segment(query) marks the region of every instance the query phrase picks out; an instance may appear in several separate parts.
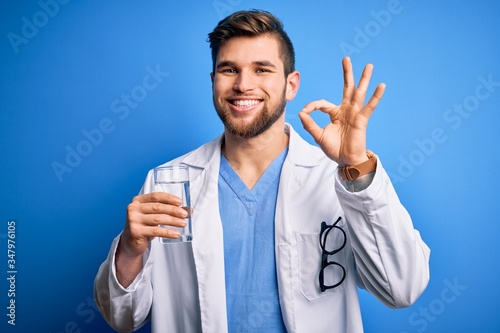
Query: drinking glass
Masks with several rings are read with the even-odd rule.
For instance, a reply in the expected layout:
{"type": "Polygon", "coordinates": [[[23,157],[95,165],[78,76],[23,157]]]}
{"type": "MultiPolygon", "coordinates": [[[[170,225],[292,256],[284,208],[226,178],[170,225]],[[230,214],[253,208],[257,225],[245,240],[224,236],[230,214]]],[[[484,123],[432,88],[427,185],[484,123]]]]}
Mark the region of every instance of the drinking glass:
{"type": "Polygon", "coordinates": [[[168,228],[177,231],[182,235],[178,238],[161,238],[162,243],[168,244],[171,243],[188,242],[192,241],[191,209],[188,165],[182,165],[166,166],[162,166],[154,168],[154,175],[155,191],[160,192],[164,192],[172,194],[180,198],[182,201],[181,207],[188,211],[188,216],[185,220],[187,225],[183,228],[161,225],[160,227],[168,228]]]}

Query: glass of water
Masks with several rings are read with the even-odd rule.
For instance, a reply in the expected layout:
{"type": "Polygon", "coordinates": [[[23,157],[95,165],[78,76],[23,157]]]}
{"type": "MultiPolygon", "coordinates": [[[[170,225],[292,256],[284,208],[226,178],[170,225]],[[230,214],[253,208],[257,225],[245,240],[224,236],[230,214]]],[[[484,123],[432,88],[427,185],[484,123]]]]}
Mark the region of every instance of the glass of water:
{"type": "Polygon", "coordinates": [[[171,243],[188,242],[192,241],[191,209],[188,166],[181,164],[182,165],[166,166],[162,166],[154,168],[154,181],[155,191],[169,193],[178,197],[183,201],[181,207],[188,211],[188,217],[185,219],[187,224],[184,228],[180,228],[171,226],[166,226],[162,225],[160,227],[169,228],[177,231],[182,235],[178,238],[173,239],[169,238],[161,238],[162,243],[166,244],[171,243]]]}

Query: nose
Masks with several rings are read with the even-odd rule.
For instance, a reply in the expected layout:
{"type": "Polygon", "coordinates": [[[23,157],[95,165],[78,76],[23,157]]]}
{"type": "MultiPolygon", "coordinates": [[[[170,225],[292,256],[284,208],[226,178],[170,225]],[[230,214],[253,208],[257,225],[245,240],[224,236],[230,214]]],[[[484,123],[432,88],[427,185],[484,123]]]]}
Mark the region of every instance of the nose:
{"type": "Polygon", "coordinates": [[[233,90],[240,92],[246,92],[251,90],[254,89],[254,81],[252,75],[246,71],[241,71],[237,76],[235,79],[234,85],[233,86],[233,90]]]}

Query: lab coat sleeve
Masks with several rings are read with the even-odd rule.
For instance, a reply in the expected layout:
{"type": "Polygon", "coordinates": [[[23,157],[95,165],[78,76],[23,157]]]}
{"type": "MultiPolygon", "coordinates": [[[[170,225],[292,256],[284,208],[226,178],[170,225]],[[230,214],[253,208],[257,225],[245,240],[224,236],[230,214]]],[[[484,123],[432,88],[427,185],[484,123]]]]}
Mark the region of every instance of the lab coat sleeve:
{"type": "Polygon", "coordinates": [[[412,305],[426,288],[429,278],[429,262],[430,250],[423,241],[418,231],[414,229],[411,218],[406,210],[400,202],[388,176],[379,160],[374,178],[371,184],[364,190],[352,193],[346,190],[342,184],[337,171],[336,173],[335,188],[346,217],[355,260],[358,284],[367,290],[388,306],[394,308],[400,308],[412,305]]]}
{"type": "Polygon", "coordinates": [[[147,322],[152,303],[153,295],[151,281],[152,255],[151,257],[149,248],[143,256],[143,268],[131,285],[127,288],[123,288],[118,281],[116,276],[115,261],[115,255],[120,237],[120,234],[113,242],[107,258],[100,267],[95,279],[94,286],[94,299],[103,317],[112,328],[119,332],[132,332],[138,329],[147,322]]]}

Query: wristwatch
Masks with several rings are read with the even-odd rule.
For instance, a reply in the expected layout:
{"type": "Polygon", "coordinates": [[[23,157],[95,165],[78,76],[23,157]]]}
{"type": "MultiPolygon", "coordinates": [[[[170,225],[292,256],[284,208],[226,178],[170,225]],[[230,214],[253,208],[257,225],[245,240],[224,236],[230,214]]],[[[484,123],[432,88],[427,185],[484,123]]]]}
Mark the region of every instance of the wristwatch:
{"type": "Polygon", "coordinates": [[[340,175],[343,181],[351,181],[355,180],[360,177],[372,172],[375,171],[377,163],[377,156],[371,151],[367,150],[366,152],[368,160],[360,164],[353,166],[346,166],[339,169],[340,175]]]}

